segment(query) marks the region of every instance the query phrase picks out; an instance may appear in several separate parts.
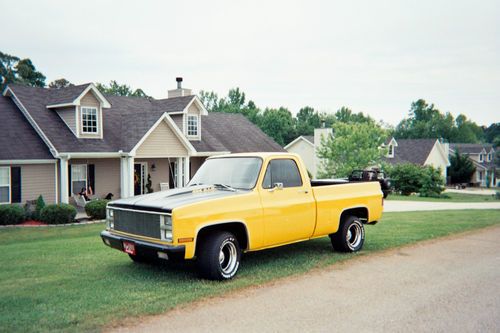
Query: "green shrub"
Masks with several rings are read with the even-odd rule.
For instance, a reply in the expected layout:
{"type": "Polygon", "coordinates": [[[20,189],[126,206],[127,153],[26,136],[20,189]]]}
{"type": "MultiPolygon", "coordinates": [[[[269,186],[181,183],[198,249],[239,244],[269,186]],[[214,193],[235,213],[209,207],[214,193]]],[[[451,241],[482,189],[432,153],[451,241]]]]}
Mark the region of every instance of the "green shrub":
{"type": "Polygon", "coordinates": [[[444,191],[445,187],[444,188],[445,182],[444,178],[441,174],[441,170],[435,168],[431,166],[427,166],[423,168],[421,183],[421,187],[419,193],[421,197],[441,197],[441,193],[444,191]]]}
{"type": "Polygon", "coordinates": [[[12,225],[19,224],[23,222],[25,218],[25,213],[23,207],[22,207],[18,205],[0,205],[0,225],[12,225]]]}
{"type": "Polygon", "coordinates": [[[71,205],[62,203],[58,204],[49,205],[45,206],[41,211],[40,216],[40,220],[48,224],[62,224],[69,223],[73,222],[77,212],[75,207],[71,205]]]}
{"type": "Polygon", "coordinates": [[[409,163],[404,164],[399,164],[390,168],[389,175],[395,191],[407,196],[413,193],[418,193],[424,197],[441,197],[441,193],[444,189],[445,181],[441,174],[440,169],[436,169],[431,166],[426,166],[424,167],[409,163]]]}
{"type": "Polygon", "coordinates": [[[89,202],[85,205],[85,211],[88,216],[93,219],[105,219],[106,217],[106,206],[108,202],[108,200],[99,199],[97,200],[93,200],[89,202]]]}
{"type": "Polygon", "coordinates": [[[36,205],[35,214],[33,214],[32,218],[36,220],[38,220],[40,219],[40,215],[42,210],[46,205],[45,203],[42,195],[39,195],[39,196],[36,201],[36,205]]]}
{"type": "Polygon", "coordinates": [[[496,199],[499,200],[500,200],[500,191],[496,191],[495,196],[496,199]]]}

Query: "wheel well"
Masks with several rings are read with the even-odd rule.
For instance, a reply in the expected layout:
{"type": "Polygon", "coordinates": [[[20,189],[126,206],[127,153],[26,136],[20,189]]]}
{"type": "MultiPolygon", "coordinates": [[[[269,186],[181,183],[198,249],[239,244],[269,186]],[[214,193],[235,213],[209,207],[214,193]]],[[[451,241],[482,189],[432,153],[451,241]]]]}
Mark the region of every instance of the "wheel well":
{"type": "Polygon", "coordinates": [[[196,245],[200,244],[199,240],[203,239],[207,235],[214,232],[219,231],[225,231],[230,232],[235,235],[237,239],[241,249],[248,249],[248,236],[247,232],[246,227],[243,223],[239,222],[229,222],[227,223],[217,224],[204,227],[198,232],[197,237],[197,243],[196,245]]]}
{"type": "Polygon", "coordinates": [[[368,209],[364,207],[356,207],[358,208],[354,208],[348,209],[342,212],[340,219],[342,221],[348,216],[356,216],[356,217],[360,218],[363,223],[367,223],[368,221],[368,209]]]}

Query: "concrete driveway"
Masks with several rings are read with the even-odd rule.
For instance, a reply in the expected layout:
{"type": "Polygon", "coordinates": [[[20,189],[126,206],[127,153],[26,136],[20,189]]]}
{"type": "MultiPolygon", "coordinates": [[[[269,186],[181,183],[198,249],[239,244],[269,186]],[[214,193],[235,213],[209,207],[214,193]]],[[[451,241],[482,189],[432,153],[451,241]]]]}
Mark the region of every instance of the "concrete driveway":
{"type": "Polygon", "coordinates": [[[472,209],[500,209],[500,202],[481,202],[467,203],[445,202],[432,202],[414,201],[410,201],[384,200],[384,212],[392,212],[415,211],[449,210],[472,209]]]}
{"type": "Polygon", "coordinates": [[[249,289],[226,296],[207,300],[157,316],[144,319],[136,325],[117,329],[116,332],[338,332],[346,331],[365,332],[500,332],[500,242],[500,225],[453,238],[441,239],[367,256],[361,256],[356,259],[298,277],[281,280],[273,284],[249,289]]]}

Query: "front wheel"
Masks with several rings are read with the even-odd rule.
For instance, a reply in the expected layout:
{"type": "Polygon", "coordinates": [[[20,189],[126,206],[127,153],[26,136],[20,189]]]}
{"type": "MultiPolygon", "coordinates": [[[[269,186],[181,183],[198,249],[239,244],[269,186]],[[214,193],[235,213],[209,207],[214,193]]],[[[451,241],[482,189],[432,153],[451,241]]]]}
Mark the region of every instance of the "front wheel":
{"type": "Polygon", "coordinates": [[[200,276],[207,279],[214,280],[228,280],[235,276],[240,265],[241,251],[239,244],[236,238],[232,233],[226,232],[216,232],[206,236],[201,242],[197,252],[197,263],[200,276]]]}
{"type": "Polygon", "coordinates": [[[363,223],[355,216],[347,216],[341,223],[338,231],[334,234],[330,235],[332,245],[335,250],[343,252],[355,252],[360,251],[364,243],[365,232],[363,223]]]}

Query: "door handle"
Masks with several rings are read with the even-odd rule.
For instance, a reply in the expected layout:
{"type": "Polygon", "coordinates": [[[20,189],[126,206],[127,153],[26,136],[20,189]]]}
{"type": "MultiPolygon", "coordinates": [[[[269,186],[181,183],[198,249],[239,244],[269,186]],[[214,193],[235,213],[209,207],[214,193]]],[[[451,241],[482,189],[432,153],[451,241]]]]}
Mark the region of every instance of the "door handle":
{"type": "Polygon", "coordinates": [[[307,194],[310,192],[307,190],[299,190],[298,193],[302,193],[307,194]]]}

